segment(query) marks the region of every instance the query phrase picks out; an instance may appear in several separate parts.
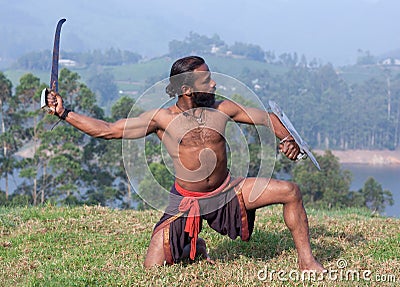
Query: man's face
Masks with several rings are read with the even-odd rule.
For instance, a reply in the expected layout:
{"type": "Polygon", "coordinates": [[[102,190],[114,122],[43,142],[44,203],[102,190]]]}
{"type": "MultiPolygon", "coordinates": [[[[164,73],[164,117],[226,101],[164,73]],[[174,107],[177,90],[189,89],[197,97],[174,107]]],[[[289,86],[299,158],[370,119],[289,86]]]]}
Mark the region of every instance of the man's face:
{"type": "Polygon", "coordinates": [[[215,102],[215,98],[216,82],[211,78],[211,74],[207,65],[203,64],[198,68],[194,70],[196,77],[193,87],[192,97],[191,97],[193,105],[196,107],[212,107],[215,102]]]}

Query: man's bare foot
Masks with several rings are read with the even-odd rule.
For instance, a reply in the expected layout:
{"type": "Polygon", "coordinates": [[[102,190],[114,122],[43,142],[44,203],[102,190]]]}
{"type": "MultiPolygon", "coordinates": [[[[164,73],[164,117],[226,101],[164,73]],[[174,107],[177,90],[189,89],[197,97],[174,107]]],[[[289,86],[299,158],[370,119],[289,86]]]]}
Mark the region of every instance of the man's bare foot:
{"type": "Polygon", "coordinates": [[[314,258],[311,258],[313,259],[308,261],[308,262],[303,261],[299,261],[299,269],[302,271],[313,271],[322,272],[325,270],[327,270],[314,258]]]}
{"type": "Polygon", "coordinates": [[[200,255],[204,258],[205,258],[206,261],[211,264],[215,264],[215,261],[211,259],[208,253],[207,252],[206,244],[204,240],[202,238],[198,238],[197,243],[197,247],[196,254],[197,256],[200,255]]]}
{"type": "MultiPolygon", "coordinates": [[[[201,256],[209,263],[211,264],[215,264],[215,261],[211,259],[208,253],[207,252],[206,244],[203,238],[198,238],[196,244],[196,257],[201,256]]],[[[187,244],[184,248],[182,256],[182,260],[184,258],[189,258],[190,250],[190,244],[187,244]]]]}
{"type": "Polygon", "coordinates": [[[206,260],[207,262],[213,265],[215,264],[215,261],[213,260],[209,257],[207,257],[206,260]]]}

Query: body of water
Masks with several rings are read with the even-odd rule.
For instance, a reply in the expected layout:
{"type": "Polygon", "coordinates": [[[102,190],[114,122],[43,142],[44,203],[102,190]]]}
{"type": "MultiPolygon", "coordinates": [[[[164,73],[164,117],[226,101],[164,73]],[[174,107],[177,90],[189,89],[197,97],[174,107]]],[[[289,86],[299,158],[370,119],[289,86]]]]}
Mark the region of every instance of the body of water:
{"type": "MultiPolygon", "coordinates": [[[[362,188],[368,177],[373,177],[376,181],[382,185],[382,188],[391,191],[393,195],[394,202],[394,206],[387,206],[385,211],[383,215],[385,215],[400,218],[400,165],[376,165],[354,164],[342,164],[342,168],[346,169],[351,171],[353,175],[353,180],[350,189],[353,190],[358,190],[362,188]]],[[[16,185],[16,181],[14,180],[21,181],[16,176],[14,179],[10,179],[9,186],[10,184],[10,190],[14,189],[16,185]]],[[[2,178],[0,181],[0,188],[4,190],[4,181],[2,178]]]]}
{"type": "Polygon", "coordinates": [[[372,177],[380,184],[384,190],[388,190],[392,192],[394,201],[394,205],[390,206],[387,206],[384,215],[400,218],[400,165],[374,165],[346,164],[342,164],[343,169],[346,169],[351,171],[353,175],[353,180],[351,186],[351,190],[358,190],[362,188],[368,177],[372,177]]]}

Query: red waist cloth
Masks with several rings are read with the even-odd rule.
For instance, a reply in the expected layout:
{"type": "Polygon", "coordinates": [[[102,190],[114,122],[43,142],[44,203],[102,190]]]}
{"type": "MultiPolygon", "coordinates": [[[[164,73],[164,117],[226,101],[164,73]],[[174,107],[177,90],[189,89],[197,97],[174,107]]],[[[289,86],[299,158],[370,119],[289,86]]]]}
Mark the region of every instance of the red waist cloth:
{"type": "Polygon", "coordinates": [[[200,230],[200,208],[199,204],[198,199],[209,198],[219,194],[229,185],[231,177],[229,173],[222,185],[215,190],[211,192],[200,192],[190,191],[186,190],[180,186],[175,181],[175,187],[179,194],[180,194],[184,197],[180,203],[179,207],[179,211],[184,212],[188,211],[187,219],[184,232],[188,232],[191,239],[190,259],[193,260],[195,259],[196,251],[196,245],[198,237],[200,230]]]}

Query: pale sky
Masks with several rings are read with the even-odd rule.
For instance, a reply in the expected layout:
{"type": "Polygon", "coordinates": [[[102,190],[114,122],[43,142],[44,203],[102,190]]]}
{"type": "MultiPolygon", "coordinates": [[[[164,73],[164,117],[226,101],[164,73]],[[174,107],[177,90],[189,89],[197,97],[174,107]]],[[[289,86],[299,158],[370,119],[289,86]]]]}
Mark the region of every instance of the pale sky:
{"type": "Polygon", "coordinates": [[[10,34],[20,37],[15,46],[24,45],[24,49],[50,49],[56,22],[62,17],[68,18],[62,33],[62,47],[72,50],[77,49],[103,49],[111,47],[131,50],[149,57],[158,56],[168,52],[168,42],[174,39],[183,40],[190,31],[209,36],[216,34],[229,45],[237,41],[259,45],[265,50],[274,51],[277,56],[285,52],[296,52],[300,55],[305,54],[309,60],[315,58],[338,64],[350,64],[355,62],[358,48],[377,56],[400,48],[399,30],[400,26],[400,1],[396,0],[217,0],[172,0],[168,1],[98,0],[71,0],[67,1],[39,0],[20,0],[16,1],[0,0],[0,39],[10,38],[10,34]],[[4,35],[7,28],[13,30],[4,35]]]}

